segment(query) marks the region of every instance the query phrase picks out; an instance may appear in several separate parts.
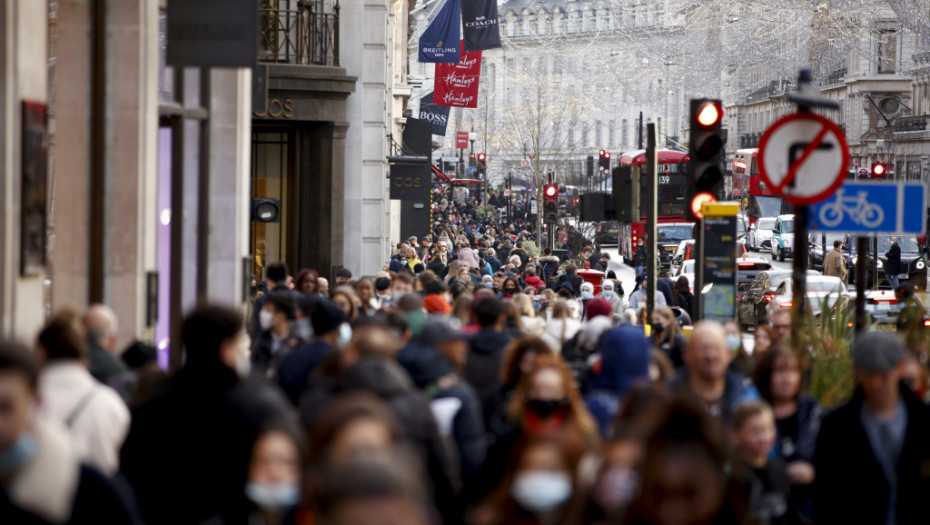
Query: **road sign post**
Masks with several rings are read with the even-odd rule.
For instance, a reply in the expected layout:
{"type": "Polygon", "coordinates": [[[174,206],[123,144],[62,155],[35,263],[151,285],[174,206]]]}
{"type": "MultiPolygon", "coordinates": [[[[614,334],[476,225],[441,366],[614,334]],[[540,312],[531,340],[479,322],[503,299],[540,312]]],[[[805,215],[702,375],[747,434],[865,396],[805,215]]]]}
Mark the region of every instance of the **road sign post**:
{"type": "Polygon", "coordinates": [[[704,255],[695,271],[701,277],[695,281],[702,283],[702,288],[695,288],[701,318],[723,322],[734,318],[736,313],[735,306],[736,289],[737,283],[736,254],[737,217],[739,210],[739,203],[707,203],[702,206],[701,236],[699,241],[704,255]]]}

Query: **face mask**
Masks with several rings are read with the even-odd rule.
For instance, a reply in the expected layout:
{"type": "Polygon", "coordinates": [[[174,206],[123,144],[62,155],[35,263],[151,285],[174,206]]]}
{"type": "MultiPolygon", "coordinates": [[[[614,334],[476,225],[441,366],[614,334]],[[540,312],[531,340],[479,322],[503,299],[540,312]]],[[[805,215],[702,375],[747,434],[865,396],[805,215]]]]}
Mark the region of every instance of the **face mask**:
{"type": "Polygon", "coordinates": [[[581,298],[584,300],[590,299],[594,296],[593,295],[591,292],[586,291],[582,291],[581,294],[581,298]]]}
{"type": "Polygon", "coordinates": [[[308,341],[313,338],[313,333],[311,324],[309,319],[303,318],[295,321],[294,326],[294,332],[297,337],[303,339],[304,341],[308,341]]]}
{"type": "Polygon", "coordinates": [[[268,310],[264,309],[259,313],[259,323],[262,330],[267,330],[271,329],[273,321],[274,313],[268,310]]]}
{"type": "Polygon", "coordinates": [[[529,471],[518,476],[511,488],[511,494],[520,506],[532,512],[543,513],[553,510],[564,504],[570,498],[572,490],[571,481],[567,474],[561,473],[538,471],[529,471]]]}
{"type": "Polygon", "coordinates": [[[730,334],[726,336],[726,342],[728,347],[730,351],[734,353],[738,351],[741,345],[741,341],[739,336],[730,334]]]}
{"type": "Polygon", "coordinates": [[[661,333],[664,329],[663,325],[657,323],[653,323],[651,324],[652,332],[657,334],[661,333]]]}
{"type": "Polygon", "coordinates": [[[400,262],[402,266],[406,266],[407,265],[407,261],[405,260],[401,260],[400,262]]]}
{"type": "Polygon", "coordinates": [[[274,484],[253,482],[251,481],[246,484],[245,491],[247,497],[258,506],[264,509],[277,510],[284,509],[295,506],[299,501],[299,489],[296,484],[284,483],[278,483],[274,484]]]}
{"type": "Polygon", "coordinates": [[[568,400],[564,399],[560,400],[548,400],[532,399],[527,402],[527,407],[542,418],[547,418],[557,411],[561,409],[565,408],[569,405],[568,400]]]}
{"type": "Polygon", "coordinates": [[[12,446],[4,451],[0,452],[0,476],[7,476],[21,467],[31,460],[36,455],[37,445],[35,437],[31,434],[23,432],[12,446]]]}
{"type": "Polygon", "coordinates": [[[619,512],[631,502],[635,496],[639,486],[639,478],[635,470],[620,466],[610,468],[603,473],[596,484],[592,497],[601,508],[609,513],[619,512]]]}
{"type": "Polygon", "coordinates": [[[509,288],[505,289],[505,291],[508,295],[512,295],[517,293],[517,290],[514,288],[509,288]]]}
{"type": "Polygon", "coordinates": [[[603,291],[603,295],[608,298],[612,296],[613,290],[608,289],[604,289],[603,291]]]}
{"type": "Polygon", "coordinates": [[[338,347],[342,347],[348,344],[352,337],[352,330],[351,326],[347,323],[342,323],[339,328],[339,332],[336,338],[336,343],[338,347]]]}
{"type": "Polygon", "coordinates": [[[493,284],[492,282],[487,282],[483,285],[487,288],[492,288],[493,284]]]}

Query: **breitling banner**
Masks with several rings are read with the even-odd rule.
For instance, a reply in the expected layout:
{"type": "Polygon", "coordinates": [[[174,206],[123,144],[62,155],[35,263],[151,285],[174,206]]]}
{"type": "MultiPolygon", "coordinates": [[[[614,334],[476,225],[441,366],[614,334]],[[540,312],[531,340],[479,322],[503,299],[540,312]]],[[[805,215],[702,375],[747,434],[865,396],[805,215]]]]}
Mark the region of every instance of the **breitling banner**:
{"type": "Polygon", "coordinates": [[[441,9],[436,17],[423,33],[419,40],[419,53],[418,60],[422,63],[454,63],[458,61],[459,55],[461,8],[460,0],[447,0],[445,5],[441,9]]]}
{"type": "Polygon", "coordinates": [[[481,51],[469,52],[465,51],[464,45],[461,45],[460,60],[455,64],[436,63],[435,70],[433,105],[470,108],[477,108],[477,103],[480,71],[481,67],[481,51]]]}
{"type": "Polygon", "coordinates": [[[461,13],[465,50],[469,52],[492,49],[501,47],[499,28],[498,0],[462,0],[461,13]]]}

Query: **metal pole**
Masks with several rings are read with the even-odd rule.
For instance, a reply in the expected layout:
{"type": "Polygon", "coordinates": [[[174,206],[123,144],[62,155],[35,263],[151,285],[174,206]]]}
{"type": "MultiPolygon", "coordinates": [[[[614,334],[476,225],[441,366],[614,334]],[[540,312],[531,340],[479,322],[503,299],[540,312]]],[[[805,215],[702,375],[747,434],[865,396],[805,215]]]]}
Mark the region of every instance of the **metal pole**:
{"type": "Polygon", "coordinates": [[[865,305],[865,291],[867,283],[866,272],[865,255],[868,251],[868,238],[860,235],[857,239],[857,256],[858,260],[855,268],[856,294],[855,326],[857,333],[864,331],[866,326],[865,305]]]}
{"type": "Polygon", "coordinates": [[[797,349],[799,341],[799,335],[802,331],[805,312],[807,308],[806,293],[806,275],[808,255],[807,234],[808,230],[807,226],[809,211],[808,206],[797,206],[795,216],[794,229],[794,247],[792,285],[793,293],[792,316],[792,339],[797,349]]]}
{"type": "MultiPolygon", "coordinates": [[[[197,242],[196,261],[197,265],[196,292],[198,303],[206,303],[208,299],[208,287],[210,212],[210,164],[209,160],[210,128],[210,118],[200,121],[198,183],[197,242]]],[[[212,109],[210,104],[211,98],[211,69],[203,66],[200,70],[200,105],[208,110],[208,114],[212,109]]]]}
{"type": "Polygon", "coordinates": [[[638,149],[643,150],[643,144],[644,140],[643,135],[643,115],[642,111],[639,112],[638,135],[638,149]]]}
{"type": "Polygon", "coordinates": [[[647,319],[650,319],[655,306],[656,283],[657,279],[656,256],[657,184],[657,146],[658,138],[655,124],[651,123],[647,125],[646,176],[646,210],[647,218],[645,232],[646,239],[645,244],[647,256],[646,262],[647,282],[647,319]]]}

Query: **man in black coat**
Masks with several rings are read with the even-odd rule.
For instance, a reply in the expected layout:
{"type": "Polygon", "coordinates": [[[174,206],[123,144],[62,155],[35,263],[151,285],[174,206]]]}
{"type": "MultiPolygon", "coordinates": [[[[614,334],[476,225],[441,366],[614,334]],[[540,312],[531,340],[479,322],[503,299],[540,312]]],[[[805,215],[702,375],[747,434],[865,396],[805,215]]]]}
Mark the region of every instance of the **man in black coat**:
{"type": "Polygon", "coordinates": [[[288,269],[284,263],[276,262],[268,265],[265,269],[265,273],[266,281],[262,283],[267,285],[267,290],[265,294],[258,297],[255,301],[253,312],[249,327],[251,337],[255,339],[263,330],[260,324],[259,315],[268,300],[268,294],[275,292],[291,293],[292,292],[286,284],[288,273],[288,269]]]}
{"type": "Polygon", "coordinates": [[[887,252],[885,253],[886,261],[885,267],[886,277],[893,290],[897,290],[899,287],[899,283],[898,276],[901,272],[901,251],[898,237],[893,236],[891,239],[891,246],[887,252]]]}
{"type": "Polygon", "coordinates": [[[483,406],[489,397],[495,394],[499,387],[499,375],[504,349],[512,338],[504,329],[505,318],[500,300],[493,297],[486,297],[477,301],[474,307],[477,322],[480,330],[472,336],[469,341],[470,348],[463,372],[463,377],[475,390],[483,406]]]}
{"type": "Polygon", "coordinates": [[[301,299],[301,310],[305,318],[309,318],[313,328],[314,337],[312,341],[303,344],[280,360],[277,371],[277,382],[295,406],[299,401],[301,395],[308,387],[309,379],[319,364],[329,355],[336,350],[337,342],[343,323],[347,320],[344,312],[332,300],[322,299],[301,299]]]}
{"type": "Polygon", "coordinates": [[[224,307],[207,305],[196,308],[184,321],[182,328],[182,342],[187,354],[184,368],[175,376],[166,391],[133,410],[131,427],[121,452],[121,471],[135,491],[145,521],[151,525],[166,523],[200,523],[217,514],[243,496],[253,443],[267,422],[288,417],[288,403],[278,391],[258,383],[240,381],[239,376],[248,376],[248,347],[240,312],[224,307]]]}
{"type": "Polygon", "coordinates": [[[878,332],[859,336],[853,347],[852,353],[858,386],[852,399],[824,418],[821,424],[814,460],[816,474],[814,504],[816,523],[916,524],[929,522],[925,496],[930,493],[930,409],[908,388],[900,380],[900,365],[905,351],[903,342],[894,334],[878,332]]]}

